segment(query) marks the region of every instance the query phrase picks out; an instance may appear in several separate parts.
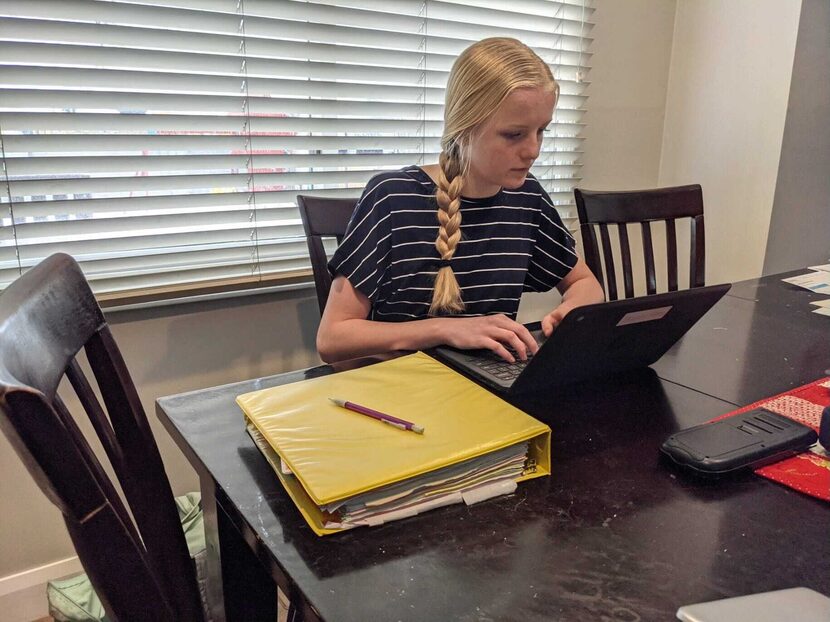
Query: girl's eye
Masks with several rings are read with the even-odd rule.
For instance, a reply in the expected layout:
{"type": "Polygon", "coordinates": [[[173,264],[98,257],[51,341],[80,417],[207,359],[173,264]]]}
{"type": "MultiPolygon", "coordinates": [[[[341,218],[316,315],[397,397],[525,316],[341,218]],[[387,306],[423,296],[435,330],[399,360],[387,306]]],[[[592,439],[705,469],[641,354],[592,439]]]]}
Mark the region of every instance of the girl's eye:
{"type": "Polygon", "coordinates": [[[505,132],[507,133],[503,133],[503,136],[508,139],[513,140],[519,139],[522,135],[520,132],[505,132]]]}

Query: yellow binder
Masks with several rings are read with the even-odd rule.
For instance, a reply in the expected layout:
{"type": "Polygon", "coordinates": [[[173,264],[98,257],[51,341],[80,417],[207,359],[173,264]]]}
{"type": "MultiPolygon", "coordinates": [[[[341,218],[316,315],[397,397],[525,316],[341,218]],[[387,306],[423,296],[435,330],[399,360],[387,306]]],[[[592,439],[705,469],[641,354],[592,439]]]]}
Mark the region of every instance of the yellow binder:
{"type": "Polygon", "coordinates": [[[423,474],[520,443],[529,441],[528,458],[517,481],[550,474],[550,428],[425,354],[420,352],[371,366],[237,396],[258,444],[310,526],[319,536],[342,530],[325,526],[330,519],[320,508],[387,485],[415,478],[423,474]],[[424,426],[424,435],[402,430],[332,404],[329,397],[345,399],[424,426]],[[290,470],[291,474],[282,473],[280,462],[290,470]]]}

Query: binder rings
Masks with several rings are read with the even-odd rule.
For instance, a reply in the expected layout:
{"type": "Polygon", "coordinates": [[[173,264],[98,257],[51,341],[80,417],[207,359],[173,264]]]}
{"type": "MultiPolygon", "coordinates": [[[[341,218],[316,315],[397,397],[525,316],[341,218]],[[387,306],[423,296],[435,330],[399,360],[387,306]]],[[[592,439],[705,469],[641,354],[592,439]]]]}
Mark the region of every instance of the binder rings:
{"type": "Polygon", "coordinates": [[[514,490],[516,482],[550,474],[550,428],[425,354],[420,352],[363,368],[240,395],[236,400],[244,412],[250,433],[308,523],[319,536],[356,526],[378,524],[455,502],[472,502],[514,490]],[[424,426],[424,435],[405,431],[339,407],[329,402],[330,397],[342,398],[424,426]]]}

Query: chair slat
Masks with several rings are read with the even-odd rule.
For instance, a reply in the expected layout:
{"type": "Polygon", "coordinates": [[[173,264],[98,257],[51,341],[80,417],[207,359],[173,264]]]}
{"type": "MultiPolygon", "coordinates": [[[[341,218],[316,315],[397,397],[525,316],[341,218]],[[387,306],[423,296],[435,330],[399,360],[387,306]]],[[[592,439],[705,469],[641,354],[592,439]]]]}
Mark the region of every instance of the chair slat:
{"type": "Polygon", "coordinates": [[[160,587],[167,592],[183,619],[191,619],[200,614],[201,605],[198,593],[191,590],[195,582],[194,570],[184,539],[176,536],[182,533],[175,504],[157,505],[154,500],[171,494],[163,463],[134,385],[131,380],[120,352],[108,326],[104,325],[97,333],[91,336],[85,347],[88,360],[102,393],[109,417],[121,448],[125,468],[119,475],[123,490],[128,498],[152,566],[158,574],[160,587]],[[186,598],[176,598],[175,594],[187,594],[186,598]]]}
{"type": "Polygon", "coordinates": [[[604,281],[602,266],[599,254],[596,232],[593,224],[589,223],[581,223],[580,229],[586,262],[605,291],[606,287],[604,281]]]}
{"type": "Polygon", "coordinates": [[[651,295],[656,293],[656,281],[654,255],[652,238],[651,234],[650,221],[644,221],[641,223],[646,282],[647,294],[651,295]]]}
{"type": "MultiPolygon", "coordinates": [[[[53,402],[53,407],[60,418],[73,443],[78,449],[81,456],[90,472],[95,479],[95,483],[103,492],[108,502],[124,524],[126,530],[135,543],[141,543],[140,537],[121,498],[86,439],[60,397],[56,396],[53,402]]],[[[116,447],[116,453],[121,453],[116,447]]],[[[107,427],[111,430],[107,422],[107,427]]]]}
{"type": "Polygon", "coordinates": [[[693,218],[691,225],[691,248],[692,250],[690,272],[690,280],[693,287],[704,286],[705,282],[705,241],[703,215],[693,218]]]}
{"type": "Polygon", "coordinates": [[[626,223],[618,223],[618,228],[622,263],[625,294],[626,298],[634,297],[632,264],[631,257],[630,246],[626,223]]]}
{"type": "Polygon", "coordinates": [[[665,219],[666,227],[667,255],[667,271],[668,291],[677,291],[678,287],[678,258],[675,219],[665,219]]]}
{"type": "Polygon", "coordinates": [[[123,456],[118,445],[118,440],[92,388],[76,360],[74,358],[67,369],[67,376],[103,447],[107,456],[117,473],[123,470],[123,456]]]}
{"type": "Polygon", "coordinates": [[[607,225],[602,222],[599,226],[602,243],[602,249],[605,265],[607,277],[607,294],[609,300],[616,300],[618,296],[616,278],[616,274],[611,243],[607,225]]]}

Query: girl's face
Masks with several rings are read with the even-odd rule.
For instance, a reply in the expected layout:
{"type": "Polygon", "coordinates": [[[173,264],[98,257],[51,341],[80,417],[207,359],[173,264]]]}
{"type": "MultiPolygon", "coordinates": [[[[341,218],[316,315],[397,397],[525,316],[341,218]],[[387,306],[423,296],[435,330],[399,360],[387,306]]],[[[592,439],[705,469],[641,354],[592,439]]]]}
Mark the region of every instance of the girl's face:
{"type": "Polygon", "coordinates": [[[556,98],[554,93],[538,87],[515,89],[502,103],[491,117],[475,132],[470,144],[470,163],[469,172],[465,179],[463,194],[471,198],[492,196],[502,188],[515,189],[522,185],[531,166],[540,153],[545,128],[551,123],[556,98]]]}

